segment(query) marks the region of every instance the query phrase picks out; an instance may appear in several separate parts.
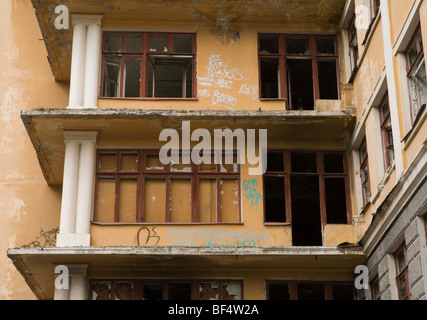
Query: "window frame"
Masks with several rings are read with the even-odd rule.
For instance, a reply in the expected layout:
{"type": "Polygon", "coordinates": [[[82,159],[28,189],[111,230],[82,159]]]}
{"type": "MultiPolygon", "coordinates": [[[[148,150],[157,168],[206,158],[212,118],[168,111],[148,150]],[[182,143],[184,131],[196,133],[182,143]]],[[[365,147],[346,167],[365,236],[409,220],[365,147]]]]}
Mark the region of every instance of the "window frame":
{"type": "Polygon", "coordinates": [[[325,179],[330,178],[344,178],[345,180],[346,208],[347,206],[347,223],[342,225],[347,225],[352,223],[352,212],[350,188],[349,171],[348,160],[346,152],[340,151],[329,151],[307,150],[277,150],[271,149],[267,151],[267,159],[268,157],[268,153],[283,153],[283,157],[284,171],[280,171],[270,172],[266,171],[263,175],[263,194],[266,194],[264,179],[265,176],[284,177],[285,201],[285,206],[286,210],[285,215],[286,219],[285,222],[266,222],[266,200],[263,201],[263,207],[264,215],[263,219],[264,225],[292,225],[292,220],[291,186],[291,175],[304,175],[319,176],[319,194],[320,204],[321,224],[323,229],[327,224],[326,192],[325,185],[325,179]],[[292,172],[291,165],[291,152],[300,153],[316,153],[316,163],[317,173],[310,173],[292,172]],[[343,173],[325,173],[324,166],[324,154],[342,154],[343,158],[343,173]]]}
{"type": "Polygon", "coordinates": [[[356,14],[353,14],[353,18],[352,16],[347,32],[348,32],[348,42],[349,52],[350,66],[350,70],[351,74],[353,74],[357,68],[358,64],[359,56],[358,37],[356,25],[356,14]],[[355,45],[352,45],[353,41],[356,41],[355,45]]]}
{"type": "Polygon", "coordinates": [[[316,110],[315,102],[320,99],[320,92],[318,68],[318,60],[325,59],[335,60],[336,64],[337,90],[337,100],[340,100],[342,96],[341,89],[339,66],[338,35],[334,34],[302,34],[280,33],[258,33],[258,41],[257,45],[258,57],[258,78],[259,96],[261,101],[281,100],[286,102],[286,110],[295,110],[290,103],[288,93],[287,64],[287,60],[292,59],[303,59],[307,60],[311,59],[312,63],[313,91],[313,100],[314,106],[313,110],[316,110]],[[279,59],[279,73],[278,94],[278,98],[262,97],[261,64],[261,59],[279,59]],[[287,54],[286,49],[286,39],[288,38],[301,37],[308,38],[310,54],[287,54]],[[278,36],[278,53],[261,53],[261,43],[260,38],[263,36],[278,36]],[[319,38],[330,38],[334,40],[335,50],[335,54],[318,54],[316,40],[319,38]]]}
{"type": "Polygon", "coordinates": [[[411,91],[411,78],[413,78],[412,74],[415,68],[424,60],[424,67],[426,67],[425,61],[424,46],[422,39],[421,23],[419,23],[414,32],[404,52],[405,59],[406,63],[406,67],[407,75],[406,74],[408,88],[409,92],[409,101],[411,124],[414,125],[418,117],[422,112],[424,104],[419,106],[418,110],[416,110],[413,101],[411,91]],[[417,56],[411,64],[408,53],[415,41],[417,49],[417,56]],[[420,35],[421,41],[418,41],[418,35],[420,35]]]}
{"type": "Polygon", "coordinates": [[[369,164],[369,157],[368,153],[366,137],[365,137],[362,142],[358,150],[359,154],[360,168],[360,173],[362,190],[363,206],[364,207],[369,203],[371,195],[370,173],[369,164]],[[363,147],[365,148],[366,152],[366,156],[363,160],[362,158],[362,153],[361,151],[363,147]],[[363,174],[362,173],[365,167],[367,171],[367,174],[364,180],[363,178],[363,174]],[[365,185],[367,185],[367,188],[369,192],[368,196],[365,192],[365,185]]]}
{"type": "Polygon", "coordinates": [[[375,19],[375,17],[379,14],[380,10],[380,0],[370,0],[370,6],[371,20],[375,19]]]}
{"type": "Polygon", "coordinates": [[[196,78],[197,62],[197,33],[191,32],[154,32],[132,31],[104,31],[102,35],[101,60],[101,67],[100,82],[99,99],[119,99],[142,100],[193,100],[197,99],[197,82],[196,78]],[[166,56],[191,56],[192,60],[192,88],[191,97],[151,97],[147,96],[148,84],[148,57],[153,55],[166,56]],[[141,57],[141,69],[140,90],[139,97],[124,97],[123,93],[124,89],[123,83],[124,75],[124,64],[125,58],[130,56],[136,56],[141,57]],[[103,95],[104,77],[104,57],[119,57],[121,62],[120,69],[120,93],[118,97],[107,97],[103,95]],[[181,36],[179,35],[191,36],[193,37],[192,44],[193,53],[173,53],[173,36],[181,36]],[[125,51],[125,36],[129,34],[142,34],[142,48],[140,53],[128,52],[125,51]],[[105,51],[105,38],[107,34],[121,34],[121,48],[119,52],[115,52],[105,51]],[[168,52],[150,51],[150,45],[149,44],[151,36],[167,36],[168,52]]]}
{"type": "Polygon", "coordinates": [[[404,243],[395,251],[394,256],[394,257],[396,272],[396,283],[398,283],[403,277],[405,281],[405,296],[401,297],[400,296],[399,297],[400,293],[398,289],[398,299],[401,300],[409,300],[411,299],[411,295],[409,285],[408,265],[407,256],[407,251],[405,243],[404,243]],[[402,252],[403,252],[405,266],[399,273],[399,267],[398,254],[402,252]]]}
{"type": "Polygon", "coordinates": [[[386,92],[379,106],[379,111],[380,123],[382,142],[382,147],[385,167],[386,171],[392,166],[395,158],[394,151],[394,143],[392,135],[393,135],[392,131],[393,132],[391,120],[391,116],[388,92],[386,92]],[[383,109],[387,103],[388,113],[384,118],[383,109]],[[393,155],[392,159],[390,159],[389,154],[389,148],[391,148],[393,155]],[[386,122],[390,121],[390,127],[389,129],[386,122]]]}
{"type": "MultiPolygon", "coordinates": [[[[123,279],[99,278],[89,278],[88,293],[88,300],[93,300],[92,288],[93,284],[101,282],[110,282],[111,287],[110,290],[110,299],[105,300],[114,300],[115,294],[115,284],[119,282],[132,282],[134,286],[134,294],[132,300],[136,301],[143,300],[143,285],[151,283],[162,284],[162,300],[169,300],[169,295],[168,284],[173,283],[189,283],[191,286],[191,300],[194,301],[200,300],[200,283],[213,282],[218,283],[219,288],[217,301],[223,300],[222,289],[222,284],[225,283],[231,282],[240,284],[241,294],[241,300],[244,300],[244,294],[243,279],[190,279],[185,278],[173,279],[152,279],[154,278],[146,279],[125,278],[123,279]]],[[[239,299],[234,301],[240,301],[239,299]]]]}
{"type": "Polygon", "coordinates": [[[371,299],[374,300],[381,300],[381,293],[379,283],[379,278],[377,274],[371,282],[370,281],[371,295],[371,299]],[[376,297],[374,296],[374,292],[373,288],[377,288],[376,289],[378,293],[378,296],[376,297]]]}
{"type": "Polygon", "coordinates": [[[94,205],[92,219],[92,223],[104,225],[131,224],[156,224],[160,225],[165,224],[242,224],[241,185],[241,165],[237,163],[237,172],[221,172],[221,164],[215,164],[216,168],[216,172],[200,172],[199,165],[192,163],[188,164],[191,168],[191,172],[183,171],[173,171],[170,164],[164,165],[162,170],[146,169],[146,160],[149,155],[159,156],[159,150],[155,149],[97,149],[96,161],[94,205]],[[171,180],[174,177],[190,177],[191,181],[191,221],[185,222],[170,222],[170,197],[165,197],[165,218],[163,222],[144,222],[145,210],[144,198],[145,180],[147,176],[151,178],[156,177],[165,177],[165,184],[166,194],[170,194],[171,188],[171,180]],[[135,222],[119,222],[119,212],[120,186],[119,181],[121,176],[137,177],[137,196],[135,218],[135,222]],[[98,178],[113,177],[115,178],[114,221],[108,222],[96,221],[97,206],[96,208],[98,192],[98,178]],[[228,178],[237,179],[239,200],[238,207],[238,222],[223,222],[221,214],[221,188],[220,190],[221,178],[228,178]],[[200,218],[199,205],[200,201],[199,188],[199,182],[201,177],[216,178],[216,222],[200,222],[200,218]],[[137,171],[127,172],[120,171],[120,159],[122,153],[137,153],[137,171]],[[104,172],[99,170],[99,166],[100,154],[115,153],[116,159],[116,167],[115,171],[104,172]]]}

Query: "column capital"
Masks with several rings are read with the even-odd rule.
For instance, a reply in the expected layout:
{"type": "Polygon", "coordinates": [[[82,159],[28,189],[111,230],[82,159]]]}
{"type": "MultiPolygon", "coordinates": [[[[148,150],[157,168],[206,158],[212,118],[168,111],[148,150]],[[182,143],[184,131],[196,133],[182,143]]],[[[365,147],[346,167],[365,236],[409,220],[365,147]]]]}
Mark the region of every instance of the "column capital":
{"type": "Polygon", "coordinates": [[[95,24],[97,25],[101,25],[103,16],[103,15],[80,14],[71,14],[72,22],[73,25],[83,24],[84,25],[91,25],[95,24]]]}
{"type": "Polygon", "coordinates": [[[95,142],[96,144],[97,133],[99,132],[95,131],[64,131],[64,138],[65,142],[69,141],[73,141],[84,142],[82,141],[95,142]]]}

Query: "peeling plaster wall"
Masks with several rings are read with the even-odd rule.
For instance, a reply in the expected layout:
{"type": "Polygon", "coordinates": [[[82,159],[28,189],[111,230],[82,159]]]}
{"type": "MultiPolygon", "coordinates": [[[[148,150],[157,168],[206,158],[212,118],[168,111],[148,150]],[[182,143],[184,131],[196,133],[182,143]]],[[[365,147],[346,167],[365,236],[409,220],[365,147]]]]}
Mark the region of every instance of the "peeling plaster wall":
{"type": "Polygon", "coordinates": [[[43,177],[33,148],[20,118],[20,110],[43,106],[65,106],[68,99],[68,85],[55,83],[48,63],[46,50],[38,26],[30,0],[1,0],[0,5],[1,20],[0,26],[0,80],[0,210],[2,214],[0,250],[0,273],[2,277],[0,284],[0,299],[34,299],[34,296],[5,253],[8,248],[20,247],[37,241],[44,245],[44,237],[40,235],[41,230],[47,231],[55,228],[59,225],[60,189],[49,188],[43,177]]]}

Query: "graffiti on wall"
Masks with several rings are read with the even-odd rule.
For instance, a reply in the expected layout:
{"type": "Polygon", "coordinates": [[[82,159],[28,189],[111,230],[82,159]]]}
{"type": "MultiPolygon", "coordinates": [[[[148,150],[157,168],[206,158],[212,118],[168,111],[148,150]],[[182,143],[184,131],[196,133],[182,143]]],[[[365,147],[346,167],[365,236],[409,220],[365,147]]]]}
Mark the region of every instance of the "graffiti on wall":
{"type": "Polygon", "coordinates": [[[39,234],[40,235],[35,238],[38,239],[33,241],[28,244],[22,246],[19,248],[24,248],[26,249],[31,248],[52,247],[56,246],[56,241],[57,235],[59,232],[59,227],[57,227],[46,231],[42,229],[41,229],[39,234]]]}
{"type": "Polygon", "coordinates": [[[138,230],[137,235],[137,245],[140,246],[143,244],[149,246],[155,246],[159,243],[160,239],[160,237],[155,230],[156,227],[151,227],[151,229],[147,227],[142,227],[138,230]]]}
{"type": "Polygon", "coordinates": [[[258,212],[258,205],[259,201],[262,201],[263,199],[262,195],[258,192],[257,193],[258,184],[258,180],[256,179],[249,179],[243,181],[243,186],[245,195],[245,199],[248,199],[250,202],[250,208],[255,207],[257,212],[258,212]]]}
{"type": "Polygon", "coordinates": [[[258,96],[258,86],[254,85],[250,85],[242,82],[249,79],[244,77],[237,67],[230,66],[231,60],[225,62],[221,56],[217,54],[211,54],[204,76],[198,77],[198,84],[202,89],[198,90],[198,95],[201,97],[206,97],[211,98],[212,105],[216,105],[224,107],[231,110],[237,105],[237,97],[233,96],[230,90],[233,89],[233,84],[236,82],[240,84],[234,89],[238,89],[238,94],[249,96],[254,100],[256,100],[258,96]]]}
{"type": "Polygon", "coordinates": [[[174,245],[193,246],[225,247],[238,247],[236,246],[253,247],[256,245],[256,241],[268,242],[267,235],[269,234],[262,231],[263,230],[257,231],[246,230],[242,231],[236,231],[232,229],[195,228],[189,227],[190,228],[167,227],[166,230],[166,234],[167,240],[171,241],[174,245]]]}

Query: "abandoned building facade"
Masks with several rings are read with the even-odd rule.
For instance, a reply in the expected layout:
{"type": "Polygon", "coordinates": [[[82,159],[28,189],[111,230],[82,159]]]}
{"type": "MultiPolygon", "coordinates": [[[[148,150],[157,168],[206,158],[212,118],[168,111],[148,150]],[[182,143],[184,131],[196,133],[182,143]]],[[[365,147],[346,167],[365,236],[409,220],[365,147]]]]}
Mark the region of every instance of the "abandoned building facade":
{"type": "Polygon", "coordinates": [[[406,300],[427,299],[427,85],[423,43],[427,43],[427,2],[422,0],[236,0],[228,1],[116,0],[98,1],[8,0],[0,2],[0,30],[2,63],[0,67],[0,115],[1,202],[2,211],[0,273],[6,276],[0,286],[0,299],[111,300],[117,299],[150,300],[406,300]],[[355,288],[356,267],[366,266],[365,288],[355,288]],[[66,273],[70,282],[56,281],[66,273]]]}

